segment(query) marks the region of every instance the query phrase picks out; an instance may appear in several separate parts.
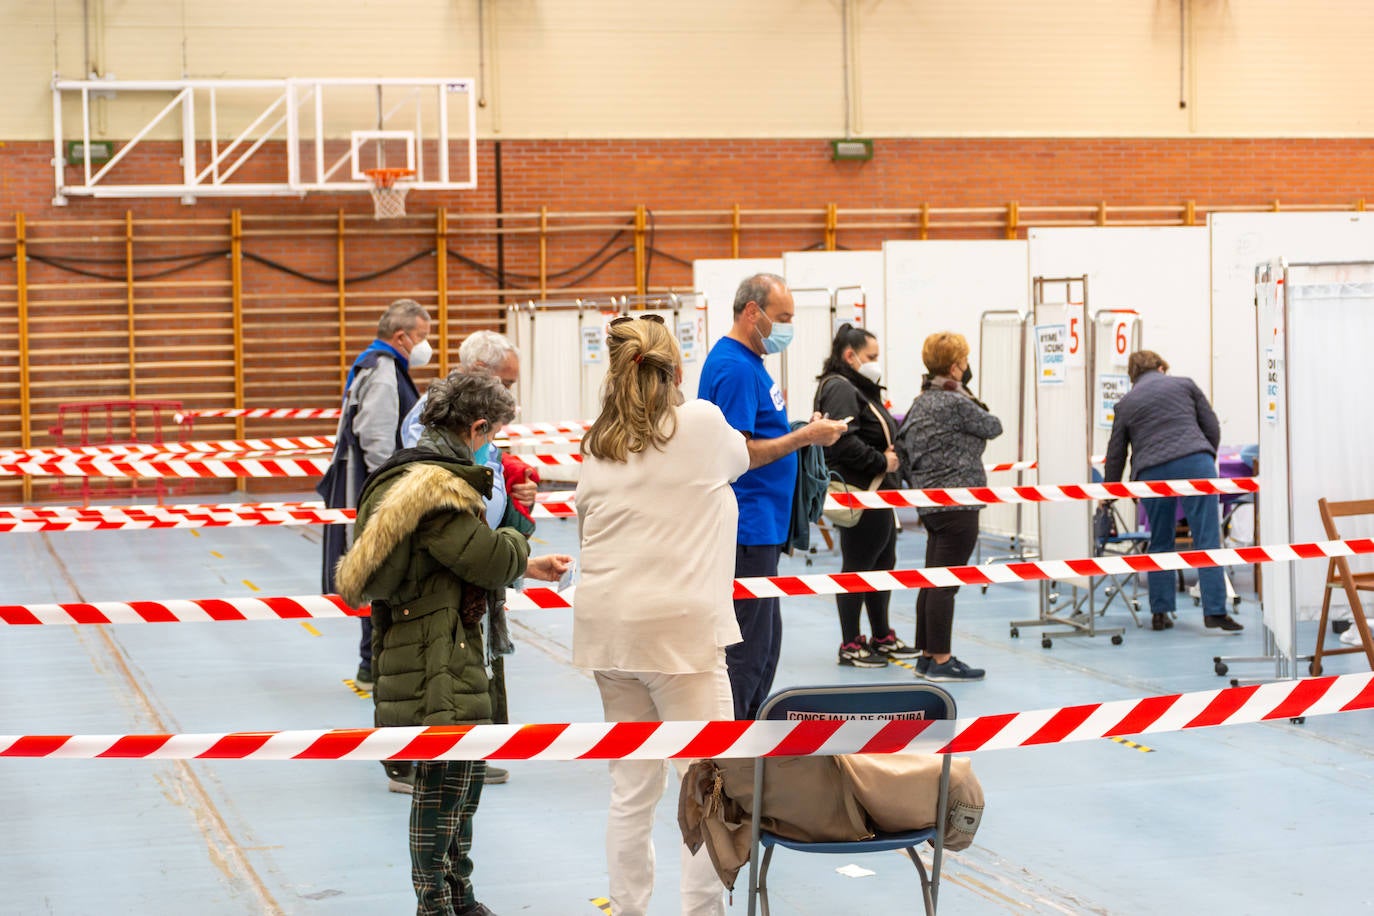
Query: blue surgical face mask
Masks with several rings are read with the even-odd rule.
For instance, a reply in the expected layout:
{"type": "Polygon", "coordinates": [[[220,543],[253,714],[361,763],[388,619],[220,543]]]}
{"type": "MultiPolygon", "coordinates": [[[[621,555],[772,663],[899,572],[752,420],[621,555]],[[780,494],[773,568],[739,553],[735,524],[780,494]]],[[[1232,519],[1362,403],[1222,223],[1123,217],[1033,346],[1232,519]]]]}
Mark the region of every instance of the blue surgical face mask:
{"type": "Polygon", "coordinates": [[[793,325],[789,323],[773,322],[771,332],[763,341],[765,352],[769,354],[777,354],[786,349],[793,339],[793,325]]]}
{"type": "Polygon", "coordinates": [[[489,441],[480,448],[474,452],[474,462],[478,467],[487,465],[490,460],[492,451],[494,447],[489,441]]]}

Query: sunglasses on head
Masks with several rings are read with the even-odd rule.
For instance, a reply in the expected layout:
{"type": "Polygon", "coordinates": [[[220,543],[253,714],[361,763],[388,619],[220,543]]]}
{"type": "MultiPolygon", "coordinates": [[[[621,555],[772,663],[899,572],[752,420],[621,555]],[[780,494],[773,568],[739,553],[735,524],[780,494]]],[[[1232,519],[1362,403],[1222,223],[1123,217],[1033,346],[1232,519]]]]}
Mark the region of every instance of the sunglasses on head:
{"type": "Polygon", "coordinates": [[[650,313],[649,314],[631,315],[624,315],[612,320],[608,326],[614,326],[637,319],[651,321],[661,325],[665,324],[665,320],[661,315],[650,313]]]}

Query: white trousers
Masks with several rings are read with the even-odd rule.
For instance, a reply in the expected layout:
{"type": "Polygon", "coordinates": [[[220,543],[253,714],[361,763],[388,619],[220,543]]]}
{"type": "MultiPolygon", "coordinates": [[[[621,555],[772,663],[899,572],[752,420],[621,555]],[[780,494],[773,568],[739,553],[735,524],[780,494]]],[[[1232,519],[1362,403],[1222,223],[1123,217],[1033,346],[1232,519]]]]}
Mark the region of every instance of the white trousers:
{"type": "MultiPolygon", "coordinates": [[[[668,768],[665,761],[621,760],[609,762],[612,787],[606,842],[611,912],[616,916],[644,916],[653,890],[655,857],[652,835],[656,807],[664,792],[668,768]]],[[[722,651],[715,671],[695,674],[665,674],[645,672],[597,671],[595,677],[602,699],[606,721],[679,721],[724,720],[733,719],[733,701],[722,651]]],[[[685,844],[681,844],[681,912],[693,916],[724,916],[723,896],[723,887],[703,846],[694,857],[685,844]]],[[[690,761],[673,761],[678,771],[673,785],[678,786],[690,761]]]]}

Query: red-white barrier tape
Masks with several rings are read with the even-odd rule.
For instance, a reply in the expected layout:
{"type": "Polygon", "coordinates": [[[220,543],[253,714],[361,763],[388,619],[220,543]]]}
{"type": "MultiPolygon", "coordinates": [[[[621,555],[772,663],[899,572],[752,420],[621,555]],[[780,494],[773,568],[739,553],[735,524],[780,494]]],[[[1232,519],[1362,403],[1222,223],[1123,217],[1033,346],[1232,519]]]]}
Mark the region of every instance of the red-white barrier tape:
{"type": "MultiPolygon", "coordinates": [[[[13,532],[67,531],[334,524],[353,522],[356,513],[350,509],[326,509],[321,501],[281,503],[237,503],[198,505],[52,507],[0,508],[0,533],[13,532]]],[[[825,508],[862,507],[872,508],[921,507],[1005,503],[1112,499],[1117,498],[1254,493],[1259,485],[1253,478],[1115,483],[1109,484],[875,491],[829,494],[825,508]]],[[[576,517],[576,506],[570,494],[541,494],[529,513],[535,519],[567,519],[576,517]]]]}
{"type": "Polygon", "coordinates": [[[330,464],[330,456],[315,456],[248,458],[227,455],[204,457],[195,455],[163,457],[117,456],[81,456],[13,461],[0,454],[0,476],[113,477],[149,478],[243,478],[288,477],[301,478],[323,476],[330,464]]]}
{"type": "Polygon", "coordinates": [[[544,454],[534,455],[510,453],[511,457],[531,467],[538,468],[549,466],[580,466],[584,457],[579,453],[559,454],[544,454]]]}
{"type": "Polygon", "coordinates": [[[217,506],[172,505],[156,507],[93,507],[83,510],[60,510],[40,512],[0,509],[0,533],[169,529],[215,527],[278,526],[299,526],[353,522],[356,513],[350,509],[326,509],[322,505],[252,504],[225,504],[217,506]]]}
{"type": "Polygon", "coordinates": [[[592,421],[567,421],[551,423],[509,424],[503,427],[499,433],[511,439],[525,438],[535,436],[575,434],[579,435],[591,427],[592,421]]]}
{"type": "Polygon", "coordinates": [[[261,439],[178,442],[155,444],[149,443],[63,447],[43,447],[24,450],[16,449],[0,451],[0,461],[43,460],[57,459],[72,456],[150,456],[157,458],[188,454],[235,453],[261,453],[265,456],[281,451],[332,451],[337,437],[331,435],[314,437],[278,437],[261,439]]]}
{"type": "MultiPolygon", "coordinates": [[[[1038,462],[1033,459],[1023,461],[994,464],[985,464],[984,467],[987,472],[996,472],[1038,469],[1038,462]]],[[[1105,461],[1105,455],[1095,455],[1090,458],[1092,465],[1103,465],[1105,461]]]]}
{"type": "MultiPolygon", "coordinates": [[[[182,423],[189,419],[232,418],[259,419],[338,419],[341,415],[341,408],[286,409],[258,408],[227,408],[222,409],[188,410],[174,414],[175,422],[182,423]]],[[[501,434],[511,439],[545,435],[579,434],[590,427],[592,421],[565,421],[554,423],[510,424],[501,430],[501,434]]]]}
{"type": "MultiPolygon", "coordinates": [[[[1005,584],[1021,582],[1244,565],[1374,553],[1374,539],[1352,539],[1280,545],[1091,558],[899,570],[735,579],[733,597],[737,599],[861,593],[914,589],[1005,584]]],[[[572,608],[572,590],[562,593],[550,588],[537,587],[509,594],[507,608],[513,610],[572,608]]]]}
{"type": "Polygon", "coordinates": [[[0,735],[0,758],[128,759],[375,760],[582,760],[785,757],[819,755],[920,753],[961,754],[1315,716],[1374,708],[1374,673],[1342,675],[950,720],[904,719],[817,719],[798,721],[708,721],[528,724],[130,735],[0,735]]]}
{"type": "Polygon", "coordinates": [[[369,615],[370,608],[354,609],[347,606],[338,595],[312,596],[154,601],[0,606],[0,623],[19,625],[149,623],[338,618],[369,615]]]}
{"type": "Polygon", "coordinates": [[[1253,478],[1215,478],[1211,479],[1125,482],[1095,484],[1018,486],[872,491],[855,490],[848,493],[833,493],[828,496],[825,508],[881,508],[910,507],[921,508],[1002,503],[1051,502],[1180,496],[1258,493],[1258,481],[1253,478]]]}
{"type": "MultiPolygon", "coordinates": [[[[1129,555],[1117,557],[813,575],[734,579],[734,599],[861,593],[970,585],[985,585],[1239,565],[1356,555],[1374,554],[1374,539],[1354,539],[1232,549],[1129,555]]],[[[292,597],[64,604],[0,605],[0,623],[17,625],[92,623],[150,623],[261,619],[308,616],[367,616],[368,609],[348,610],[338,596],[296,596],[292,597]],[[291,613],[266,613],[278,603],[291,613]],[[310,612],[310,608],[323,608],[319,615],[310,612]]],[[[508,610],[572,609],[576,588],[562,592],[546,587],[533,587],[507,593],[508,610]]]]}
{"type": "Polygon", "coordinates": [[[341,415],[341,408],[289,409],[249,408],[189,410],[174,414],[175,422],[182,423],[189,419],[207,418],[283,419],[338,419],[341,415]]]}

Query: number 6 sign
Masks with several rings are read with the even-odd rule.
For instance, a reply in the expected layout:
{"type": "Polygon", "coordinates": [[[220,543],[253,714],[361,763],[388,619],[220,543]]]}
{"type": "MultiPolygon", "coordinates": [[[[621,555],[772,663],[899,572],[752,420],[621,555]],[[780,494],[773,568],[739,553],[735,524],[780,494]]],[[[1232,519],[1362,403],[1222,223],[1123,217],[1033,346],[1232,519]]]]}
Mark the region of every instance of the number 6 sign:
{"type": "Polygon", "coordinates": [[[1133,349],[1132,342],[1134,325],[1136,318],[1131,315],[1123,315],[1116,318],[1113,325],[1111,337],[1111,362],[1113,366],[1124,367],[1128,365],[1129,356],[1133,349]]]}

